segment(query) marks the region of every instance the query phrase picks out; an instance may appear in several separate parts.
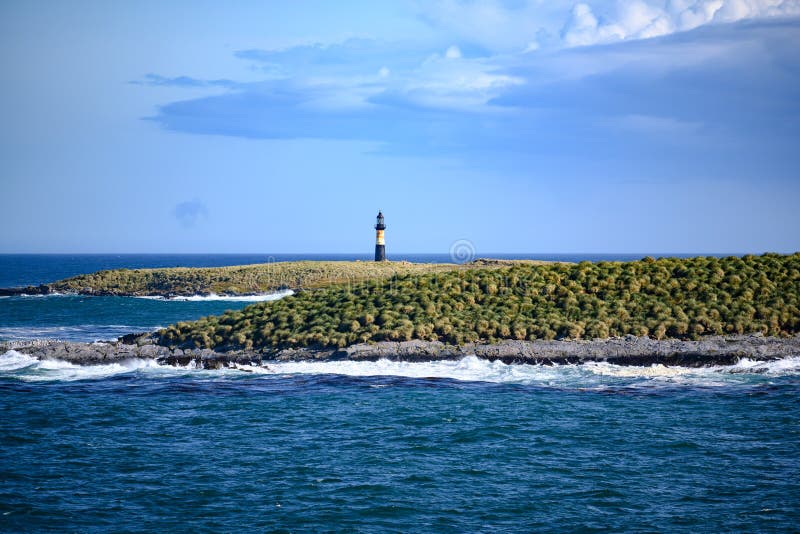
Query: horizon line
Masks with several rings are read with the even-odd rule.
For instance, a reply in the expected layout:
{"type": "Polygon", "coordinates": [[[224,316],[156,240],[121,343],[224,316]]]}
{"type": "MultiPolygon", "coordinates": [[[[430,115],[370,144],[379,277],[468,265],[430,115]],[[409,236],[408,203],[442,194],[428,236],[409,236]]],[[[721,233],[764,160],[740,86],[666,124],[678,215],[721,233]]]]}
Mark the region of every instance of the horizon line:
{"type": "MultiPolygon", "coordinates": [[[[132,252],[128,251],[88,252],[79,251],[71,252],[34,252],[28,251],[22,252],[15,251],[11,252],[0,252],[0,256],[15,255],[218,255],[300,255],[321,256],[328,255],[351,256],[361,256],[370,257],[373,253],[365,252],[184,252],[132,252]]],[[[646,256],[659,255],[737,255],[788,254],[794,254],[800,252],[800,250],[788,251],[772,250],[755,252],[751,251],[684,251],[680,252],[674,251],[665,251],[661,252],[645,251],[621,252],[617,251],[543,252],[505,252],[497,251],[475,254],[475,259],[490,257],[492,255],[629,255],[637,255],[642,254],[646,256]]],[[[428,252],[417,252],[395,252],[391,255],[449,255],[450,251],[428,252]]]]}

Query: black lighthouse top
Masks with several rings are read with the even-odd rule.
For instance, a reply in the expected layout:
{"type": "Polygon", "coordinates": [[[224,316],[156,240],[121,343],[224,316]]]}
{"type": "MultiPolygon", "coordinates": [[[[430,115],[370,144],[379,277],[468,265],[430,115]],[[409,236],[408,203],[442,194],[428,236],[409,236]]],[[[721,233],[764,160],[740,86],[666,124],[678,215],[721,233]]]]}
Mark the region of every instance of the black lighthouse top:
{"type": "Polygon", "coordinates": [[[376,230],[385,230],[386,227],[384,223],[384,218],[383,213],[379,211],[377,218],[377,222],[376,227],[375,225],[376,230]]]}

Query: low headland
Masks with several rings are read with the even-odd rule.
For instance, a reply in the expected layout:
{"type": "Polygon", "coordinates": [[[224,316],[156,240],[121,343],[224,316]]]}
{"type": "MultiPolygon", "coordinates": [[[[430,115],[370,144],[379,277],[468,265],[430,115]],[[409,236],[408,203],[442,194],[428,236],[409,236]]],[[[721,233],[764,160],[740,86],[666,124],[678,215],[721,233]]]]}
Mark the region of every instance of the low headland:
{"type": "Polygon", "coordinates": [[[198,268],[177,267],[171,268],[105,270],[76,276],[53,282],[36,286],[0,288],[0,296],[29,295],[44,295],[58,293],[98,296],[156,296],[165,298],[215,295],[234,296],[245,296],[267,294],[287,289],[298,290],[308,290],[339,284],[347,284],[359,281],[389,278],[396,275],[432,273],[479,268],[494,268],[517,264],[535,265],[548,263],[534,260],[499,260],[479,259],[463,265],[448,263],[434,263],[343,261],[295,261],[220,267],[198,268]]]}
{"type": "MultiPolygon", "coordinates": [[[[578,264],[482,261],[467,265],[356,262],[364,277],[325,279],[325,272],[344,272],[338,262],[302,262],[306,276],[284,286],[301,290],[295,295],[277,301],[257,303],[236,311],[175,324],[157,332],[126,336],[115,344],[38,343],[14,348],[41,358],[58,358],[80,363],[97,363],[123,358],[155,358],[165,363],[184,365],[193,362],[208,367],[291,359],[399,359],[411,361],[460,358],[467,355],[513,363],[575,363],[599,361],[622,364],[718,365],[734,363],[742,358],[773,359],[800,354],[800,253],[789,255],[768,254],[742,257],[648,258],[632,262],[583,262],[578,264]]],[[[134,288],[122,270],[78,277],[82,282],[103,280],[102,291],[111,290],[113,279],[119,288],[134,288]]],[[[175,270],[175,283],[159,287],[212,288],[207,280],[181,279],[175,270]]],[[[153,280],[158,269],[127,272],[132,280],[153,280]]],[[[248,272],[248,267],[222,268],[233,273],[248,272]]],[[[249,286],[227,286],[265,289],[255,278],[249,286]]],[[[82,289],[100,289],[89,284],[82,289]]]]}

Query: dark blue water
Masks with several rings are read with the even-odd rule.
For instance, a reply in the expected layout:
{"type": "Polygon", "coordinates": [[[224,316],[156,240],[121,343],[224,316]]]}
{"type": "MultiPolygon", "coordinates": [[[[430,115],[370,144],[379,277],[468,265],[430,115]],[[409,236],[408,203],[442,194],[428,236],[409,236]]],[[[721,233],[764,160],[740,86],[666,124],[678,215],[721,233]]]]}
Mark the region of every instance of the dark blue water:
{"type": "Polygon", "coordinates": [[[222,313],[226,310],[244,307],[250,302],[212,301],[179,301],[121,297],[93,297],[65,295],[61,296],[16,297],[0,298],[0,340],[18,340],[43,338],[76,341],[112,340],[128,333],[150,331],[181,321],[222,313]]]}
{"type": "MultiPolygon", "coordinates": [[[[466,532],[483,531],[792,531],[800,522],[800,357],[765,363],[744,361],[734,366],[710,368],[622,367],[604,364],[548,367],[494,363],[468,358],[455,362],[301,362],[216,371],[163,367],[149,361],[82,367],[56,361],[40,362],[12,350],[0,357],[0,531],[391,531],[466,532]]],[[[221,301],[176,302],[114,297],[49,296],[0,298],[0,338],[108,339],[132,330],[142,330],[247,304],[221,301]]],[[[0,286],[39,283],[101,268],[239,264],[246,256],[0,256],[0,286]]],[[[547,259],[628,259],[573,256],[547,259]]]]}
{"type": "Polygon", "coordinates": [[[576,376],[556,383],[504,383],[386,376],[364,377],[319,373],[268,375],[141,370],[94,379],[32,382],[9,376],[0,379],[0,530],[125,531],[355,530],[360,531],[649,531],[790,531],[800,524],[800,411],[798,375],[741,380],[719,377],[725,384],[649,383],[645,377],[600,389],[582,389],[576,376]]]}

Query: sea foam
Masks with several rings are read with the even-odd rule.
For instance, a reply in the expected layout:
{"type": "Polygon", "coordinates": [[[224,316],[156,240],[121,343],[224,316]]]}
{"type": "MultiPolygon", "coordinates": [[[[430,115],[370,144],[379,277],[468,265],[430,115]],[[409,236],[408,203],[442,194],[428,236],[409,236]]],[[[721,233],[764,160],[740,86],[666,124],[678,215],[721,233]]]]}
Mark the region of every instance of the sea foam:
{"type": "Polygon", "coordinates": [[[22,369],[36,364],[40,361],[28,355],[19,352],[15,350],[10,350],[1,355],[0,356],[0,373],[22,369]]]}
{"type": "Polygon", "coordinates": [[[384,376],[426,379],[450,379],[463,381],[573,388],[598,389],[621,386],[632,387],[664,387],[685,386],[706,387],[729,386],[762,382],[772,377],[785,376],[800,376],[800,356],[766,362],[752,362],[745,360],[736,365],[693,368],[664,366],[659,364],[648,366],[623,366],[601,362],[578,365],[551,365],[505,364],[499,361],[490,361],[469,356],[458,360],[423,362],[409,362],[382,360],[371,362],[364,361],[298,362],[279,362],[269,363],[265,366],[239,366],[243,370],[263,374],[325,374],[361,377],[375,377],[384,376]]]}
{"type": "Polygon", "coordinates": [[[154,360],[132,360],[108,364],[82,366],[56,360],[40,361],[13,349],[0,356],[0,377],[7,376],[27,381],[68,381],[105,378],[128,373],[137,373],[154,379],[182,375],[215,380],[248,377],[266,379],[299,375],[332,375],[356,377],[398,377],[414,379],[446,379],[460,381],[526,385],[558,388],[600,390],[619,387],[644,388],[673,387],[713,387],[762,384],[781,376],[800,376],[800,356],[766,362],[744,360],[736,365],[694,368],[657,365],[647,366],[622,366],[604,363],[591,363],[580,365],[551,365],[505,364],[499,361],[489,361],[470,356],[457,360],[425,362],[408,362],[384,360],[372,361],[335,361],[267,362],[262,365],[236,365],[220,370],[197,370],[193,362],[185,367],[161,366],[154,360]]]}
{"type": "Polygon", "coordinates": [[[217,294],[184,296],[168,297],[158,296],[138,296],[138,298],[153,300],[170,301],[198,302],[209,301],[255,302],[275,301],[294,294],[294,290],[286,290],[277,292],[264,294],[250,295],[221,295],[217,294]]]}
{"type": "Polygon", "coordinates": [[[188,368],[173,368],[160,365],[154,360],[135,359],[107,364],[93,365],[78,365],[60,360],[40,360],[15,350],[9,350],[0,356],[0,377],[11,376],[26,381],[68,381],[109,378],[117,375],[139,371],[151,370],[154,376],[165,373],[173,375],[180,371],[186,371],[188,368]]]}

